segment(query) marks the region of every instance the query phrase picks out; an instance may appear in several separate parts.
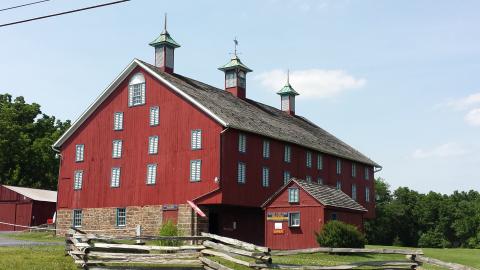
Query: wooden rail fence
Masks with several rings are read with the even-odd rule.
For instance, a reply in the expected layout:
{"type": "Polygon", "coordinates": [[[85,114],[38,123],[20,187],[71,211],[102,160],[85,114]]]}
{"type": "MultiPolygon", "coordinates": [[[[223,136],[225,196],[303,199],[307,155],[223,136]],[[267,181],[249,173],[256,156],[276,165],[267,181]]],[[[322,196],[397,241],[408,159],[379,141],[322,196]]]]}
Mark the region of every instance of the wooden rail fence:
{"type": "Polygon", "coordinates": [[[239,265],[253,269],[262,270],[284,269],[289,270],[340,270],[353,269],[361,267],[367,267],[371,269],[414,269],[420,264],[415,257],[424,253],[420,251],[397,250],[391,249],[345,249],[323,248],[288,251],[272,251],[268,248],[237,240],[212,234],[203,233],[199,236],[151,237],[147,236],[137,237],[116,237],[91,234],[72,228],[66,235],[66,254],[71,256],[76,264],[85,269],[122,269],[126,266],[130,269],[147,269],[147,266],[154,266],[158,269],[169,268],[220,270],[234,270],[227,265],[239,265]],[[272,255],[280,256],[287,255],[313,253],[317,252],[338,253],[367,253],[400,254],[407,255],[409,260],[399,261],[373,261],[353,263],[344,265],[329,266],[309,265],[295,265],[277,264],[272,261],[272,255]],[[166,246],[158,245],[157,241],[167,241],[178,245],[166,246]]]}

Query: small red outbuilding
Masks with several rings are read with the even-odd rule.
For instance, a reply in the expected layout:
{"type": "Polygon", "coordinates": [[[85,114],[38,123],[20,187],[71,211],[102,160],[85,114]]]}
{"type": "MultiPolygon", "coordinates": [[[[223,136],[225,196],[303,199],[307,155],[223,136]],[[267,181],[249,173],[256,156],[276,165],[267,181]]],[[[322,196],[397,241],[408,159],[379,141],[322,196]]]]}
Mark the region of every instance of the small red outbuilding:
{"type": "Polygon", "coordinates": [[[316,241],[315,232],[320,231],[323,225],[330,220],[339,220],[346,223],[354,225],[363,231],[363,217],[367,210],[346,194],[341,191],[329,186],[292,178],[289,182],[267,200],[262,206],[265,211],[265,245],[273,249],[281,250],[311,248],[320,246],[316,241]]]}
{"type": "Polygon", "coordinates": [[[51,219],[56,211],[56,206],[57,192],[55,191],[18,187],[4,185],[0,185],[0,231],[18,231],[28,229],[23,227],[8,225],[9,224],[13,224],[25,226],[37,226],[47,223],[47,219],[51,219]]]}

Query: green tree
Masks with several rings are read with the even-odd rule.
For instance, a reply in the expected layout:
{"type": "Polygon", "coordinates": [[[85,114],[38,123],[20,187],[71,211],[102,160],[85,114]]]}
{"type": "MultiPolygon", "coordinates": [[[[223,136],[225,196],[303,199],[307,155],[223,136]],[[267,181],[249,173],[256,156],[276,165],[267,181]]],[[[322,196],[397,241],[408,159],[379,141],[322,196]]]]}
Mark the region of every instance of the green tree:
{"type": "Polygon", "coordinates": [[[8,94],[0,94],[0,183],[4,184],[37,188],[56,189],[58,173],[58,161],[51,146],[70,125],[70,121],[61,122],[54,117],[43,114],[40,109],[40,105],[35,103],[27,104],[22,96],[14,98],[8,94]]]}

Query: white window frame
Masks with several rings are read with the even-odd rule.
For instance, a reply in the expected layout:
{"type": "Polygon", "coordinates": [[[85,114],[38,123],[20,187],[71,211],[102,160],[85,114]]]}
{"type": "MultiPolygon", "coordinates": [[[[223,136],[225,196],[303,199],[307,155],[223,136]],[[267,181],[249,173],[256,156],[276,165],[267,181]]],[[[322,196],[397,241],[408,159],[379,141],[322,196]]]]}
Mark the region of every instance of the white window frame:
{"type": "Polygon", "coordinates": [[[246,182],[246,163],[242,162],[238,162],[237,169],[237,183],[241,184],[245,184],[246,182]]]}
{"type": "Polygon", "coordinates": [[[312,177],[309,175],[307,175],[305,179],[308,183],[311,183],[312,181],[312,177]]]}
{"type": "Polygon", "coordinates": [[[356,178],[357,174],[356,165],[356,163],[352,162],[352,177],[355,178],[356,178]]]}
{"type": "Polygon", "coordinates": [[[306,151],[306,166],[307,168],[311,168],[312,166],[312,152],[308,151],[306,151]]]}
{"type": "Polygon", "coordinates": [[[365,180],[369,180],[370,179],[369,174],[370,176],[370,171],[368,167],[365,167],[364,172],[364,176],[365,180]]]}
{"type": "Polygon", "coordinates": [[[323,155],[321,154],[317,154],[317,169],[319,170],[323,170],[323,155]]]}
{"type": "Polygon", "coordinates": [[[339,175],[342,173],[342,161],[341,159],[337,159],[336,162],[336,174],[339,175]]]}
{"type": "Polygon", "coordinates": [[[117,159],[121,158],[122,157],[123,145],[123,141],[121,140],[113,140],[112,143],[112,158],[117,159]]]}
{"type": "Polygon", "coordinates": [[[269,180],[270,172],[269,168],[264,166],[263,168],[262,166],[262,187],[269,187],[269,180]]]}
{"type": "Polygon", "coordinates": [[[365,187],[365,202],[370,202],[370,191],[369,187],[365,187]]]}
{"type": "Polygon", "coordinates": [[[317,177],[317,183],[321,185],[323,185],[323,179],[321,177],[317,177]]]}
{"type": "Polygon", "coordinates": [[[159,137],[156,135],[149,137],[148,149],[148,153],[149,155],[153,155],[158,154],[159,137]]]}
{"type": "Polygon", "coordinates": [[[352,184],[351,188],[352,190],[352,199],[356,201],[357,201],[357,188],[356,184],[352,184]]]}
{"type": "Polygon", "coordinates": [[[121,170],[121,168],[119,167],[113,167],[111,170],[111,175],[110,186],[115,188],[120,186],[121,170]]]}
{"type": "Polygon", "coordinates": [[[201,163],[202,163],[200,159],[195,159],[197,160],[191,160],[190,163],[190,182],[197,182],[201,181],[201,163]]]}
{"type": "Polygon", "coordinates": [[[81,190],[83,185],[83,170],[76,170],[74,173],[74,182],[73,189],[76,190],[81,190]]]}
{"type": "Polygon", "coordinates": [[[336,189],[338,190],[342,190],[342,184],[341,180],[337,180],[336,185],[336,189]]]}
{"type": "Polygon", "coordinates": [[[149,121],[149,125],[152,126],[158,126],[159,124],[160,111],[159,106],[152,106],[151,108],[150,106],[149,121]]]}
{"type": "Polygon", "coordinates": [[[289,227],[300,227],[301,225],[301,216],[300,212],[289,212],[288,215],[288,223],[289,227]]]}
{"type": "Polygon", "coordinates": [[[147,174],[146,181],[147,185],[152,185],[156,184],[157,165],[158,164],[148,164],[147,167],[147,174]]]}
{"type": "Polygon", "coordinates": [[[283,175],[284,185],[288,183],[291,178],[291,174],[290,171],[284,171],[283,175]]]}
{"type": "Polygon", "coordinates": [[[73,209],[72,214],[72,225],[73,227],[78,228],[82,227],[83,212],[82,209],[73,209]]]}
{"type": "Polygon", "coordinates": [[[116,226],[119,227],[126,227],[127,215],[127,213],[126,208],[116,208],[116,226]]]}
{"type": "Polygon", "coordinates": [[[263,158],[265,159],[269,159],[270,157],[270,141],[268,140],[263,140],[263,158]]]}
{"type": "Polygon", "coordinates": [[[289,145],[285,145],[284,150],[284,162],[289,163],[291,162],[291,146],[289,145]]]}
{"type": "Polygon", "coordinates": [[[295,187],[291,187],[293,188],[288,188],[288,202],[292,204],[298,204],[299,202],[299,188],[295,187]]]}
{"type": "Polygon", "coordinates": [[[128,90],[128,103],[129,107],[139,106],[145,104],[146,96],[146,86],[145,79],[143,74],[139,72],[134,75],[131,79],[129,83],[128,90]]]}
{"type": "Polygon", "coordinates": [[[84,160],[85,145],[83,144],[77,144],[75,150],[76,148],[75,155],[75,161],[78,162],[83,162],[84,160]]]}
{"type": "Polygon", "coordinates": [[[123,112],[115,112],[114,115],[114,124],[113,129],[114,131],[118,131],[123,130],[123,119],[124,115],[123,112]]]}
{"type": "Polygon", "coordinates": [[[193,129],[195,130],[191,130],[191,149],[194,150],[198,150],[202,149],[202,130],[200,129],[193,129]]]}
{"type": "Polygon", "coordinates": [[[242,133],[239,133],[238,136],[238,151],[241,153],[246,153],[246,148],[247,141],[246,134],[242,133]]]}

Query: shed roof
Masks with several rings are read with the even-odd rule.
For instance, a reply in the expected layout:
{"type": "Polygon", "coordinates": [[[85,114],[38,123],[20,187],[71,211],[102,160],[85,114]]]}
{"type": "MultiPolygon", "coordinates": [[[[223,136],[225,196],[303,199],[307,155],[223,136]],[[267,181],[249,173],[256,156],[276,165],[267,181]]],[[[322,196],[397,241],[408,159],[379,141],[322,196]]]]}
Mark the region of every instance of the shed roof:
{"type": "Polygon", "coordinates": [[[334,207],[366,212],[369,211],[366,209],[342,191],[329,186],[311,182],[299,179],[293,178],[290,181],[274,194],[261,206],[264,207],[268,206],[273,200],[276,197],[282,192],[289,186],[291,182],[295,183],[320,203],[325,206],[329,207],[334,207]]]}
{"type": "Polygon", "coordinates": [[[1,185],[4,187],[15,192],[20,194],[33,200],[40,201],[52,202],[56,202],[57,200],[57,192],[48,190],[30,188],[11,186],[5,185],[1,185]]]}
{"type": "Polygon", "coordinates": [[[249,99],[241,99],[224,90],[178,74],[170,74],[162,71],[156,67],[140,60],[135,59],[117,78],[73,124],[59,139],[53,147],[60,147],[86,120],[129,74],[135,67],[139,66],[185,98],[213,118],[223,126],[257,134],[298,145],[325,153],[377,167],[381,166],[347,144],[305,118],[297,115],[289,115],[274,107],[249,99]]]}

